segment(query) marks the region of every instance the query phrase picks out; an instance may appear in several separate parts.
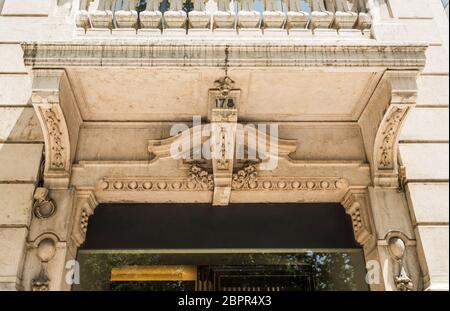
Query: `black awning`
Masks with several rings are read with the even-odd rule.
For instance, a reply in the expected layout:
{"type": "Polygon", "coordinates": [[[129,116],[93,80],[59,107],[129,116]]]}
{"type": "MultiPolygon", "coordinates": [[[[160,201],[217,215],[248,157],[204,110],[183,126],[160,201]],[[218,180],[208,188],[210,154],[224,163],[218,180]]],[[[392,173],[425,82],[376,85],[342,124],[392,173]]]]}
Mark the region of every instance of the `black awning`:
{"type": "Polygon", "coordinates": [[[337,204],[233,204],[224,208],[213,207],[207,204],[101,204],[96,209],[94,215],[90,217],[86,241],[81,249],[198,249],[223,248],[358,248],[353,235],[351,220],[341,205],[337,204]]]}

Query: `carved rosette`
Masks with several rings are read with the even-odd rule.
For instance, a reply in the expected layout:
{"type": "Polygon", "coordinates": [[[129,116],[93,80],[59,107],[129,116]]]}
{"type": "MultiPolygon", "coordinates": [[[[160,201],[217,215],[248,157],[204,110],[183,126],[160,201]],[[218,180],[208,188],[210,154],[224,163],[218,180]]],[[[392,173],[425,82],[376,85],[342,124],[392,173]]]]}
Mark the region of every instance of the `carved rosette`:
{"type": "MultiPolygon", "coordinates": [[[[193,177],[191,170],[186,178],[165,178],[161,177],[151,178],[102,178],[98,183],[98,191],[117,192],[168,191],[212,191],[214,187],[213,175],[203,170],[196,173],[193,177]]],[[[340,178],[310,178],[288,177],[267,177],[263,178],[257,177],[256,172],[245,176],[239,174],[248,174],[239,171],[233,175],[232,188],[235,191],[340,191],[345,189],[348,185],[348,181],[340,178]]]]}
{"type": "Polygon", "coordinates": [[[101,191],[130,191],[134,192],[151,191],[212,191],[214,188],[214,184],[213,175],[203,169],[197,164],[193,164],[188,171],[187,178],[166,178],[162,177],[148,178],[104,178],[99,181],[97,188],[101,191]]]}
{"type": "Polygon", "coordinates": [[[348,183],[346,180],[339,178],[311,178],[289,177],[267,177],[263,178],[262,177],[249,178],[248,182],[244,182],[241,186],[238,182],[233,184],[233,190],[250,191],[326,191],[339,191],[345,188],[348,183]]]}
{"type": "Polygon", "coordinates": [[[342,203],[345,209],[347,214],[351,216],[355,239],[360,245],[367,246],[370,248],[375,245],[376,241],[373,231],[372,220],[370,212],[368,196],[366,190],[350,190],[345,197],[342,203]]]}
{"type": "Polygon", "coordinates": [[[72,238],[76,245],[80,246],[85,240],[88,224],[89,217],[93,214],[95,209],[98,204],[95,197],[91,191],[77,191],[75,198],[75,215],[72,232],[72,238]]]}

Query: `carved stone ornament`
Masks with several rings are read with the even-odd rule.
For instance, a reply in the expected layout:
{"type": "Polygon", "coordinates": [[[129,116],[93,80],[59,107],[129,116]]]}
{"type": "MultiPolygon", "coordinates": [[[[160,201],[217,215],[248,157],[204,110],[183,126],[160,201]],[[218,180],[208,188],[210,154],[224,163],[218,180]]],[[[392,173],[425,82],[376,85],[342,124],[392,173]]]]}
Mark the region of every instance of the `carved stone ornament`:
{"type": "Polygon", "coordinates": [[[72,233],[72,237],[76,245],[79,246],[83,243],[85,239],[88,226],[88,222],[89,218],[94,212],[94,210],[98,204],[95,197],[91,191],[77,191],[75,198],[75,216],[72,233]]]}
{"type": "Polygon", "coordinates": [[[45,238],[39,243],[37,251],[37,255],[41,263],[41,268],[39,273],[36,278],[32,279],[31,286],[32,291],[48,291],[50,284],[50,278],[48,277],[47,268],[48,263],[55,255],[56,249],[54,240],[49,238],[45,238]]]}
{"type": "Polygon", "coordinates": [[[394,169],[395,165],[395,146],[400,128],[402,122],[407,113],[408,107],[394,107],[385,120],[382,128],[381,137],[381,144],[378,151],[378,169],[394,169]]]}
{"type": "Polygon", "coordinates": [[[48,189],[46,188],[38,188],[35,190],[34,197],[35,201],[33,207],[33,211],[35,216],[39,219],[45,219],[51,217],[56,211],[56,207],[54,203],[48,196],[48,189]]]}
{"type": "Polygon", "coordinates": [[[64,169],[64,157],[65,149],[62,142],[62,132],[60,128],[60,124],[61,120],[58,117],[54,107],[48,108],[43,110],[44,119],[47,124],[52,142],[52,146],[51,147],[52,151],[52,155],[50,164],[51,168],[56,169],[64,169]]]}
{"type": "Polygon", "coordinates": [[[230,91],[234,88],[235,82],[228,76],[224,76],[224,77],[217,79],[214,83],[217,89],[219,89],[224,96],[228,95],[230,91]]]}
{"type": "Polygon", "coordinates": [[[389,252],[392,258],[396,262],[395,269],[394,282],[398,291],[413,291],[413,283],[407,273],[406,269],[403,264],[403,260],[406,249],[405,242],[401,238],[393,236],[389,238],[388,242],[388,246],[389,252]]]}
{"type": "Polygon", "coordinates": [[[42,122],[48,136],[49,145],[49,159],[48,163],[49,169],[60,170],[65,169],[67,157],[69,150],[66,150],[66,144],[65,129],[66,125],[62,115],[61,109],[59,105],[59,95],[57,91],[53,92],[37,92],[32,95],[32,101],[34,106],[37,107],[38,116],[42,119],[42,122]]]}
{"type": "Polygon", "coordinates": [[[254,164],[247,164],[240,170],[232,176],[232,188],[235,189],[241,189],[245,186],[249,188],[255,188],[257,185],[256,181],[257,177],[257,170],[254,164]]]}
{"type": "Polygon", "coordinates": [[[342,203],[345,209],[347,214],[350,215],[352,222],[354,234],[356,240],[359,244],[369,248],[374,247],[376,242],[374,234],[373,234],[371,217],[368,198],[365,190],[350,189],[344,199],[342,203]]]}
{"type": "MultiPolygon", "coordinates": [[[[139,177],[133,178],[122,178],[106,177],[99,180],[98,187],[98,191],[115,192],[170,191],[212,191],[214,186],[213,174],[206,171],[196,164],[192,164],[185,178],[150,177],[146,178],[139,177]]],[[[321,178],[295,177],[258,177],[256,168],[253,164],[238,171],[232,175],[232,189],[235,191],[340,191],[345,189],[348,185],[348,181],[338,177],[321,178]]]]}
{"type": "Polygon", "coordinates": [[[230,9],[230,0],[216,0],[218,10],[214,12],[213,13],[213,22],[214,28],[227,28],[229,29],[234,27],[236,13],[231,10],[230,9]]]}
{"type": "Polygon", "coordinates": [[[208,172],[196,164],[195,164],[190,167],[189,174],[189,180],[199,186],[203,189],[208,190],[213,190],[214,188],[214,182],[213,175],[208,173],[208,172]]]}
{"type": "Polygon", "coordinates": [[[42,266],[40,272],[38,276],[32,280],[32,283],[31,287],[32,291],[49,291],[50,280],[47,274],[46,264],[42,263],[42,266]]]}
{"type": "Polygon", "coordinates": [[[44,179],[44,184],[49,188],[60,187],[64,188],[68,185],[71,169],[71,159],[69,133],[66,121],[61,107],[59,103],[59,91],[34,91],[32,95],[32,101],[43,132],[45,143],[45,156],[44,179]]]}

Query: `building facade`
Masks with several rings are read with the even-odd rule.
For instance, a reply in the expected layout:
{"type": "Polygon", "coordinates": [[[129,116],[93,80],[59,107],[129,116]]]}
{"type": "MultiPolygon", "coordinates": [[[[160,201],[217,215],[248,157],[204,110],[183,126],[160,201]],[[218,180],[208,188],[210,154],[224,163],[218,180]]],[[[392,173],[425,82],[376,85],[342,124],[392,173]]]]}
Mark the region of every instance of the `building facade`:
{"type": "Polygon", "coordinates": [[[448,209],[448,124],[448,19],[441,0],[375,0],[241,1],[75,0],[0,0],[0,290],[175,289],[220,290],[346,289],[359,290],[448,290],[448,209]]]}

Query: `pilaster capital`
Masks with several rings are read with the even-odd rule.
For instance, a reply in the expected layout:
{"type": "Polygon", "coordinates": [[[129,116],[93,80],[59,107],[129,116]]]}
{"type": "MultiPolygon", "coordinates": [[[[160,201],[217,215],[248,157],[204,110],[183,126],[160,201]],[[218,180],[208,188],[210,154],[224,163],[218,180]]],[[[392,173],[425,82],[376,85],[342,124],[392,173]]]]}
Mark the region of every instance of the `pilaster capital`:
{"type": "Polygon", "coordinates": [[[72,232],[72,239],[76,246],[78,247],[84,243],[86,236],[87,229],[89,217],[93,214],[96,207],[97,207],[98,203],[92,191],[84,190],[77,190],[75,194],[74,209],[74,214],[72,232]]]}
{"type": "Polygon", "coordinates": [[[364,247],[365,250],[370,250],[376,246],[376,238],[370,206],[370,203],[367,190],[363,189],[350,189],[345,196],[342,202],[342,204],[347,214],[351,216],[354,234],[357,242],[364,247]]]}

